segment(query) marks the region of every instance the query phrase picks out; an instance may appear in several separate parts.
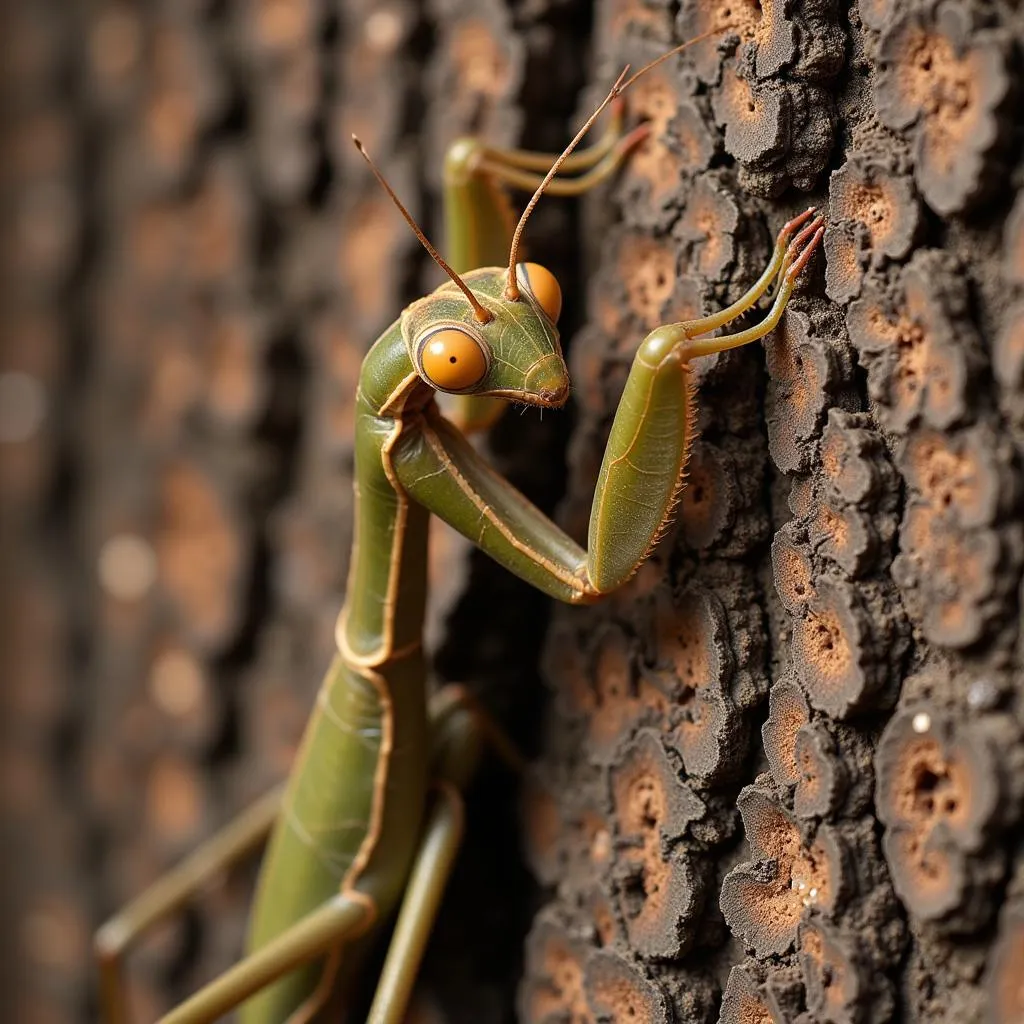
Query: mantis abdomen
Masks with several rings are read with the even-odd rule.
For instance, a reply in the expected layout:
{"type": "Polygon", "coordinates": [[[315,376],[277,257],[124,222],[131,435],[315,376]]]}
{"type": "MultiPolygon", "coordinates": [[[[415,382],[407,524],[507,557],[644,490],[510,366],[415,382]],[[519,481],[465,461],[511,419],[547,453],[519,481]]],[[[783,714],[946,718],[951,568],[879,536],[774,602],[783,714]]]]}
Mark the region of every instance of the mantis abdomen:
{"type": "MultiPolygon", "coordinates": [[[[341,891],[372,884],[375,915],[388,916],[402,889],[420,832],[427,780],[423,765],[427,758],[423,657],[417,652],[388,664],[382,671],[353,668],[337,655],[322,685],[313,717],[308,726],[286,798],[264,862],[254,906],[249,942],[256,949],[341,891]],[[387,688],[388,704],[382,701],[381,683],[387,688]]],[[[340,957],[330,954],[322,961],[286,977],[245,1005],[241,1019],[248,1024],[266,1024],[283,1021],[316,990],[318,977],[328,971],[332,987],[340,987],[340,957]]],[[[360,963],[361,953],[354,943],[346,943],[343,967],[347,975],[360,963]]]]}

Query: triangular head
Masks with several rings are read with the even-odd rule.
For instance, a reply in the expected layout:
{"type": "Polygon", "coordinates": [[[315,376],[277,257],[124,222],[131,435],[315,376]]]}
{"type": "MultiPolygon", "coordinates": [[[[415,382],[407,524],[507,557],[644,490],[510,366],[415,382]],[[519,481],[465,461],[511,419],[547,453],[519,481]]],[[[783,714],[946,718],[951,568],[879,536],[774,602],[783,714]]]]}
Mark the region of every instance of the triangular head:
{"type": "Polygon", "coordinates": [[[556,323],[561,307],[561,292],[556,279],[546,268],[534,263],[518,263],[516,270],[520,286],[520,300],[510,302],[505,296],[508,284],[508,268],[482,268],[462,277],[490,318],[480,323],[460,288],[451,281],[409,307],[402,313],[402,332],[410,346],[410,355],[417,373],[429,386],[446,393],[484,395],[548,408],[563,406],[569,394],[569,377],[561,351],[556,323]]]}

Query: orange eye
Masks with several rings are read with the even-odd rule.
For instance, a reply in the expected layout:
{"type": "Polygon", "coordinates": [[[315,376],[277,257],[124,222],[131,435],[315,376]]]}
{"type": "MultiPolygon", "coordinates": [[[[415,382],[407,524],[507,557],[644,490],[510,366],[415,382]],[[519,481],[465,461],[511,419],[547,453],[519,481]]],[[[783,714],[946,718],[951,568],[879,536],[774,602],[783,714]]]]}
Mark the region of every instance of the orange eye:
{"type": "Polygon", "coordinates": [[[519,265],[519,270],[531,293],[553,322],[557,322],[561,310],[562,298],[560,286],[552,273],[539,264],[528,262],[519,265]]]}
{"type": "Polygon", "coordinates": [[[441,390],[452,391],[461,391],[472,387],[482,380],[487,370],[487,360],[479,343],[467,332],[454,328],[444,328],[430,334],[421,350],[421,368],[430,383],[441,390]]]}

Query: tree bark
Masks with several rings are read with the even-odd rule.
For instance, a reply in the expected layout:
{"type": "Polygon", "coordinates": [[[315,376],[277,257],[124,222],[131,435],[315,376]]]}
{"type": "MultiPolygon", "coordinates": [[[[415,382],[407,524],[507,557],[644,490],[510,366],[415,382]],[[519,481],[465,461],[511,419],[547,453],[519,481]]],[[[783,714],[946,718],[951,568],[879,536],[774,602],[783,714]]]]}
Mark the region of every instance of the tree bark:
{"type": "MultiPolygon", "coordinates": [[[[583,202],[543,199],[527,233],[531,256],[555,271],[567,295],[562,330],[576,392],[566,415],[507,415],[485,444],[497,467],[582,540],[605,437],[634,351],[652,327],[708,313],[736,299],[761,272],[780,224],[811,204],[826,211],[828,232],[779,329],[764,343],[695,364],[700,428],[675,526],[624,590],[590,609],[556,608],[443,531],[434,537],[429,639],[439,680],[466,681],[532,758],[522,781],[488,762],[470,793],[469,832],[418,986],[417,1019],[463,1022],[955,1022],[1023,1020],[1024,874],[1019,853],[1024,792],[1024,519],[1024,165],[1021,161],[1022,10],[1012,2],[659,0],[404,3],[198,0],[147,5],[20,0],[0,12],[5,198],[0,326],[0,578],[1,836],[7,864],[0,900],[14,953],[0,967],[0,1017],[22,1023],[96,1019],[89,935],[95,925],[286,772],[332,647],[350,543],[353,398],[362,354],[405,304],[438,283],[434,270],[350,144],[355,131],[432,238],[441,239],[440,172],[446,145],[461,133],[557,152],[627,61],[637,67],[684,39],[727,24],[731,29],[659,65],[628,92],[629,117],[653,129],[614,183],[583,202]]],[[[214,886],[131,957],[133,1019],[150,1020],[238,959],[255,867],[249,864],[214,886]]]]}

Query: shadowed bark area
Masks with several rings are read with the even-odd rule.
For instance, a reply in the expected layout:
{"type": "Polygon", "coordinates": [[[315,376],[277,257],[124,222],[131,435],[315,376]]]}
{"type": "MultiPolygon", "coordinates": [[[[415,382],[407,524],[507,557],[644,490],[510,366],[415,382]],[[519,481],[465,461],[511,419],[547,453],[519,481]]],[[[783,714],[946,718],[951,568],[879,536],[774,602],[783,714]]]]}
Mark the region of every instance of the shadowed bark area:
{"type": "MultiPolygon", "coordinates": [[[[762,344],[696,363],[700,430],[675,526],[626,588],[592,609],[555,608],[444,531],[433,538],[429,635],[439,679],[466,681],[532,758],[523,781],[488,761],[469,795],[469,833],[418,985],[416,1020],[458,1022],[752,1024],[1019,1021],[1024,1013],[1024,869],[1019,851],[1024,794],[1024,478],[1024,168],[1020,125],[1024,16],[1012,2],[704,0],[372,3],[365,0],[208,0],[147,4],[18,0],[0,13],[3,180],[0,315],[0,832],[5,857],[0,1017],[29,1024],[96,1019],[90,935],[96,924],[286,773],[333,644],[350,543],[354,389],[363,353],[405,304],[439,279],[349,142],[355,131],[433,239],[441,241],[440,174],[446,145],[461,133],[556,152],[627,61],[637,67],[687,37],[727,24],[731,29],[660,65],[628,93],[629,117],[653,129],[616,181],[585,202],[543,200],[528,230],[529,253],[557,273],[567,299],[561,325],[576,389],[571,413],[508,415],[484,444],[497,467],[583,541],[602,449],[633,353],[652,327],[710,312],[736,299],[761,272],[780,224],[811,204],[827,212],[826,238],[778,330],[762,344]]],[[[150,1021],[239,957],[255,864],[224,877],[140,947],[129,970],[134,1020],[150,1021]]]]}

